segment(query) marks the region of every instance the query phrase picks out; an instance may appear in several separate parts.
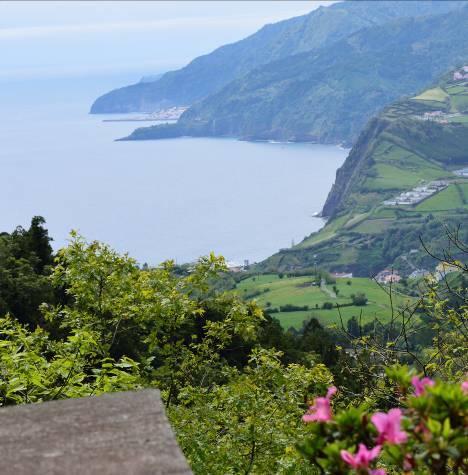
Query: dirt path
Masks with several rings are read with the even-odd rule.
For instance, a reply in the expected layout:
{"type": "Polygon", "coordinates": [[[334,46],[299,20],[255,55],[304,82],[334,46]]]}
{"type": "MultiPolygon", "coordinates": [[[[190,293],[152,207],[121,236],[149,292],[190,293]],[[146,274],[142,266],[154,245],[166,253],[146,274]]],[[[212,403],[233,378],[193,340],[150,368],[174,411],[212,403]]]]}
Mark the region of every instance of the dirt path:
{"type": "Polygon", "coordinates": [[[337,297],[336,293],[332,290],[326,287],[326,283],[325,279],[321,278],[320,288],[322,291],[330,296],[330,298],[336,299],[337,297]]]}

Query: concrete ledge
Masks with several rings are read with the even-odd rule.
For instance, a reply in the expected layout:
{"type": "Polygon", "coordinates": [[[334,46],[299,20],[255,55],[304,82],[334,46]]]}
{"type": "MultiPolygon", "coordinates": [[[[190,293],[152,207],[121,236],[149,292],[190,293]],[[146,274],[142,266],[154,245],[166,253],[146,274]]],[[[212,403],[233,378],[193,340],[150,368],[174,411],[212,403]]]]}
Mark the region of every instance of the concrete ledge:
{"type": "Polygon", "coordinates": [[[100,396],[10,407],[0,409],[0,475],[62,475],[66,474],[95,475],[119,474],[126,475],[189,475],[191,471],[177,443],[166,416],[157,390],[144,390],[140,391],[108,394],[100,396]]]}

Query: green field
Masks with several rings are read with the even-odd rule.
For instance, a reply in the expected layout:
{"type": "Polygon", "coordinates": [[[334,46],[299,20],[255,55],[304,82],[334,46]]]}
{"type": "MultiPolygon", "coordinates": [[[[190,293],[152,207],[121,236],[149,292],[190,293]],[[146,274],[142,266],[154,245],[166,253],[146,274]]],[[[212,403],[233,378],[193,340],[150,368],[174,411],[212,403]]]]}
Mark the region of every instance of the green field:
{"type": "Polygon", "coordinates": [[[381,191],[385,190],[404,189],[411,188],[418,185],[421,180],[432,180],[440,178],[448,173],[441,169],[429,166],[426,161],[425,167],[403,168],[385,163],[378,163],[374,166],[379,176],[366,179],[365,185],[367,189],[381,191]]]}
{"type": "Polygon", "coordinates": [[[466,124],[468,124],[468,114],[467,114],[459,116],[450,118],[449,121],[450,122],[466,124]]]}
{"type": "Polygon", "coordinates": [[[439,87],[435,87],[437,88],[430,89],[425,91],[421,94],[415,97],[413,97],[413,100],[425,101],[434,102],[445,102],[448,98],[449,97],[447,93],[441,88],[439,87]]]}
{"type": "Polygon", "coordinates": [[[335,236],[337,231],[346,223],[350,216],[344,216],[333,220],[333,222],[327,225],[318,232],[313,234],[304,240],[299,244],[295,247],[306,248],[312,245],[314,245],[327,240],[335,236]]]}
{"type": "MultiPolygon", "coordinates": [[[[305,311],[281,312],[271,314],[280,321],[283,327],[287,328],[291,327],[300,328],[304,320],[312,316],[316,317],[325,325],[340,323],[339,314],[336,308],[326,310],[321,308],[324,302],[330,302],[334,304],[345,305],[351,303],[351,294],[360,292],[365,293],[368,299],[367,305],[361,307],[355,306],[341,307],[341,313],[345,321],[353,316],[359,317],[362,311],[362,323],[371,321],[376,317],[384,321],[389,319],[391,312],[391,305],[387,295],[374,280],[365,278],[337,279],[336,287],[338,291],[338,298],[333,298],[318,286],[313,285],[313,276],[299,277],[285,277],[281,279],[274,274],[251,277],[240,282],[235,290],[242,296],[249,298],[254,294],[259,293],[253,297],[263,309],[276,308],[288,304],[299,306],[308,305],[309,309],[305,311]],[[351,285],[346,284],[349,280],[351,285]]],[[[394,298],[394,305],[398,306],[409,302],[410,298],[395,293],[394,298]]],[[[328,285],[327,289],[333,293],[333,285],[328,285]]]]}
{"type": "Polygon", "coordinates": [[[465,205],[467,205],[468,203],[468,182],[464,183],[460,183],[456,185],[457,188],[460,194],[462,200],[465,205]]]}
{"type": "Polygon", "coordinates": [[[459,95],[454,95],[450,96],[451,100],[452,107],[452,111],[455,111],[464,112],[468,111],[468,94],[457,94],[459,95]]]}
{"type": "Polygon", "coordinates": [[[461,208],[465,206],[464,202],[457,185],[450,185],[445,189],[416,206],[416,211],[441,211],[450,210],[456,208],[461,208]]]}
{"type": "Polygon", "coordinates": [[[370,234],[380,233],[386,229],[393,224],[394,220],[392,219],[367,219],[367,220],[355,227],[353,231],[361,233],[370,234]]]}

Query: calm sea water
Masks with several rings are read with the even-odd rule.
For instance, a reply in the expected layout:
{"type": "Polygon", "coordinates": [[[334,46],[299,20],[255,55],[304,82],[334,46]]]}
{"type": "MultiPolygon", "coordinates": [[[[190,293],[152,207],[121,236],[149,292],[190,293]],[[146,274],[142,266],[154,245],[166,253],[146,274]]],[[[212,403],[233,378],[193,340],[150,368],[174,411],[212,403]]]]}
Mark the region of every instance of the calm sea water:
{"type": "Polygon", "coordinates": [[[87,112],[90,102],[16,103],[11,99],[1,112],[0,125],[0,162],[1,176],[0,199],[0,231],[10,231],[17,225],[27,226],[33,214],[45,216],[55,249],[65,244],[71,229],[77,229],[89,240],[102,240],[144,262],[155,264],[170,257],[180,262],[187,262],[211,251],[221,254],[231,261],[258,261],[319,229],[324,223],[312,215],[322,207],[335,176],[347,153],[338,147],[306,144],[251,143],[228,139],[185,138],[161,141],[117,142],[113,140],[129,134],[139,123],[102,122],[103,116],[89,116],[87,112]]]}

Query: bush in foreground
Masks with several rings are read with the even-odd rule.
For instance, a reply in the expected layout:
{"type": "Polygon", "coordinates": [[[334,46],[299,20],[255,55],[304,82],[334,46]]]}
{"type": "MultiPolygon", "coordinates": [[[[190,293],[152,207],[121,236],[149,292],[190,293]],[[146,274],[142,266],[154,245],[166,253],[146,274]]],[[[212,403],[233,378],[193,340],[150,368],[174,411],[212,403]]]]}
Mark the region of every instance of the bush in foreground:
{"type": "Polygon", "coordinates": [[[339,411],[333,416],[331,402],[337,390],[334,386],[330,387],[326,396],[317,398],[303,418],[309,429],[309,435],[297,446],[303,455],[323,474],[359,474],[382,475],[388,473],[443,474],[454,473],[468,473],[468,381],[456,384],[433,380],[427,377],[421,378],[413,374],[405,367],[394,366],[387,370],[387,376],[395,383],[394,396],[398,406],[387,411],[370,413],[366,404],[339,411]]]}

